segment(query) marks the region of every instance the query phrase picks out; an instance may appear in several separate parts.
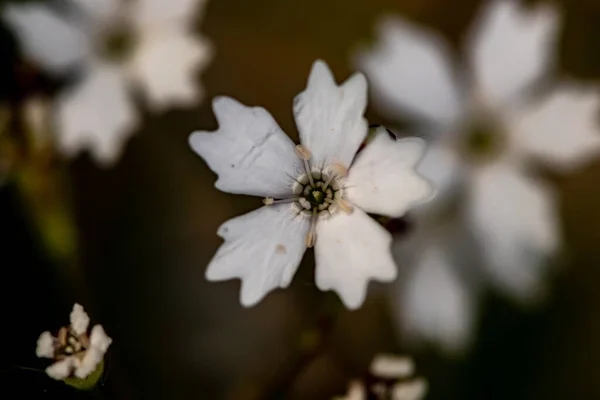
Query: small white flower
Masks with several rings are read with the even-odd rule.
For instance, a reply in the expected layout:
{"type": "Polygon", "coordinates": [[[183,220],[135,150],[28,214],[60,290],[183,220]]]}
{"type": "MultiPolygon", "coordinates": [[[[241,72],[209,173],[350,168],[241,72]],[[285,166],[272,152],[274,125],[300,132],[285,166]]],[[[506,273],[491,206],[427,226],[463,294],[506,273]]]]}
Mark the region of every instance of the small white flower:
{"type": "Polygon", "coordinates": [[[453,69],[447,46],[439,37],[399,18],[388,18],[380,24],[380,42],[374,50],[360,53],[357,60],[371,80],[375,103],[382,112],[392,116],[407,115],[415,119],[432,142],[418,170],[435,183],[439,193],[437,200],[418,210],[417,239],[411,249],[416,255],[413,269],[404,280],[403,298],[397,301],[408,337],[419,337],[440,342],[447,350],[458,350],[468,343],[476,307],[471,303],[486,281],[521,300],[535,299],[542,292],[543,263],[560,245],[556,199],[551,189],[531,174],[529,166],[533,160],[540,160],[555,168],[566,171],[583,165],[600,152],[600,136],[596,125],[599,97],[596,89],[567,81],[560,81],[546,94],[535,97],[529,89],[550,70],[558,27],[556,10],[551,5],[539,4],[529,10],[512,0],[495,0],[487,2],[466,43],[466,69],[461,76],[453,69]],[[463,266],[482,265],[485,277],[463,266]],[[463,237],[470,245],[457,244],[463,237]]]}
{"type": "Polygon", "coordinates": [[[79,78],[73,86],[61,93],[56,103],[57,140],[60,148],[67,156],[88,148],[99,163],[107,165],[116,161],[124,143],[138,124],[138,115],[133,104],[132,89],[142,91],[152,108],[162,110],[171,105],[186,106],[201,100],[203,92],[195,83],[195,74],[211,60],[211,45],[192,31],[194,19],[205,0],[97,0],[69,0],[62,11],[42,3],[10,4],[3,9],[3,18],[16,32],[26,54],[51,73],[64,74],[75,69],[79,71],[79,78]]]}
{"type": "Polygon", "coordinates": [[[364,382],[357,380],[351,382],[346,396],[336,397],[333,400],[357,400],[378,399],[383,400],[387,399],[394,400],[420,400],[425,397],[428,387],[427,381],[422,378],[410,378],[414,373],[414,363],[411,358],[389,354],[380,354],[375,357],[371,363],[370,370],[372,377],[364,382]]]}
{"type": "Polygon", "coordinates": [[[36,354],[39,358],[53,358],[56,362],[46,369],[46,373],[55,380],[62,380],[73,375],[78,378],[84,379],[95,370],[98,365],[103,359],[106,352],[113,340],[106,335],[101,325],[94,325],[89,336],[87,332],[90,319],[81,305],[75,304],[71,313],[71,323],[69,327],[64,327],[59,330],[57,337],[53,337],[50,332],[43,332],[40,336],[37,343],[36,354]]]}
{"type": "Polygon", "coordinates": [[[363,116],[366,105],[366,81],[361,74],[356,74],[338,87],[325,62],[317,61],[313,66],[306,89],[295,98],[293,110],[302,145],[295,146],[265,109],[258,107],[247,107],[230,98],[222,97],[214,99],[213,108],[220,127],[217,132],[195,132],[190,137],[190,145],[218,176],[216,187],[225,192],[265,197],[265,207],[225,222],[217,231],[225,240],[208,267],[206,275],[209,280],[225,280],[238,277],[242,280],[241,303],[248,307],[258,302],[271,290],[289,285],[307,247],[315,246],[316,268],[316,284],[322,290],[335,290],[348,308],[358,308],[365,299],[368,280],[392,281],[397,273],[390,251],[391,235],[365,213],[367,212],[399,217],[411,206],[429,197],[431,193],[431,186],[413,171],[424,150],[423,142],[418,139],[393,140],[382,128],[362,152],[354,158],[367,133],[367,123],[363,116]]]}

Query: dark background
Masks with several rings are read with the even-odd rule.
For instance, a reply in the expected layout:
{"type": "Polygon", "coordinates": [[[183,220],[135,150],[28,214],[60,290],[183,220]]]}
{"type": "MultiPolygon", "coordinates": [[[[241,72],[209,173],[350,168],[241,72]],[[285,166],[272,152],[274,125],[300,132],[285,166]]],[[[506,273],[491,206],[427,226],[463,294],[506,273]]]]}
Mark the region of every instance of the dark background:
{"type": "MultiPolygon", "coordinates": [[[[195,108],[148,117],[128,144],[120,163],[109,170],[98,169],[86,154],[69,163],[70,196],[80,237],[79,278],[73,286],[64,282],[65,270],[47,257],[17,186],[10,184],[0,190],[0,267],[2,332],[0,398],[212,399],[327,399],[345,392],[348,380],[365,372],[372,356],[381,350],[414,354],[421,374],[430,380],[429,399],[600,399],[600,273],[600,160],[575,176],[548,176],[560,190],[567,261],[553,283],[553,295],[542,309],[522,310],[505,299],[487,296],[475,346],[463,359],[447,359],[431,351],[413,351],[395,337],[384,298],[375,293],[358,312],[343,311],[334,318],[325,318],[329,305],[339,302],[333,294],[321,292],[314,286],[312,252],[308,252],[290,289],[274,291],[255,308],[245,309],[238,304],[239,282],[207,283],[203,271],[220,242],[215,230],[223,221],[257,207],[258,199],[221,193],[213,188],[215,177],[187,145],[187,135],[195,129],[216,129],[209,99],[218,94],[228,94],[247,104],[265,106],[290,136],[297,138],[292,116],[292,98],[304,88],[310,66],[317,57],[327,61],[340,81],[353,72],[349,60],[353,47],[371,38],[377,17],[388,12],[400,12],[435,28],[459,48],[460,41],[480,2],[435,0],[306,0],[299,2],[276,0],[210,0],[198,30],[212,41],[216,51],[214,61],[199,78],[207,88],[207,99],[195,108]],[[35,358],[35,343],[40,332],[66,324],[73,302],[82,302],[94,321],[102,324],[113,340],[102,385],[93,393],[79,392],[28,368],[43,369],[47,363],[35,358]]],[[[560,3],[564,23],[561,34],[561,70],[565,74],[594,83],[600,76],[600,2],[595,0],[565,1],[560,3]]],[[[0,96],[14,106],[31,92],[51,93],[62,84],[26,68],[5,28],[0,31],[0,96]]],[[[369,122],[385,122],[369,109],[369,122]]]]}

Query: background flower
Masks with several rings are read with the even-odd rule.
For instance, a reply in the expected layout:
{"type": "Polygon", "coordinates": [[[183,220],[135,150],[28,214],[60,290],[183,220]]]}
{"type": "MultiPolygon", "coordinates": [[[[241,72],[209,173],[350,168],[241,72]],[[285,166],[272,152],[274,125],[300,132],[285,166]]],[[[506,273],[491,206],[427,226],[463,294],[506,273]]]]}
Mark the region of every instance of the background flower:
{"type": "Polygon", "coordinates": [[[557,9],[549,5],[540,4],[530,8],[511,0],[494,0],[485,4],[465,40],[465,71],[454,71],[449,48],[439,36],[405,19],[390,17],[380,22],[380,41],[374,49],[360,54],[357,60],[373,83],[373,94],[382,111],[390,115],[408,115],[416,119],[416,129],[431,140],[431,149],[419,169],[441,188],[436,201],[416,214],[417,235],[409,244],[398,243],[398,258],[412,252],[411,270],[399,282],[403,288],[394,302],[408,336],[438,342],[448,351],[461,350],[469,341],[474,327],[477,297],[483,287],[492,286],[520,300],[531,301],[542,296],[548,258],[558,251],[561,236],[557,220],[558,204],[553,190],[531,171],[532,161],[542,161],[564,173],[583,165],[600,152],[600,133],[596,122],[600,97],[597,89],[557,77],[553,85],[540,93],[531,91],[549,71],[555,56],[558,19],[557,9]]]}
{"type": "Polygon", "coordinates": [[[100,164],[107,165],[114,163],[120,154],[124,143],[140,123],[134,100],[134,91],[139,91],[145,98],[151,109],[160,111],[172,106],[190,106],[203,98],[203,89],[195,84],[195,74],[206,66],[212,55],[212,47],[191,28],[205,0],[177,0],[167,3],[157,0],[108,0],[104,1],[70,0],[61,4],[28,3],[6,5],[3,10],[3,17],[15,32],[26,55],[50,73],[65,76],[74,70],[77,74],[74,83],[60,94],[56,101],[56,132],[59,149],[70,157],[83,149],[89,149],[100,164]]]}

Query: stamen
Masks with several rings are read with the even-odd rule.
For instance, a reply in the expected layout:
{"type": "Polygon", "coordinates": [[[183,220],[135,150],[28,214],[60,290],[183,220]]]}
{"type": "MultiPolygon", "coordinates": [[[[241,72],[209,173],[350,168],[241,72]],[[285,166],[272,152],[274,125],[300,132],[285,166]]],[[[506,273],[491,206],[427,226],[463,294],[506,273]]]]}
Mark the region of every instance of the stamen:
{"type": "Polygon", "coordinates": [[[312,155],[310,151],[308,149],[301,145],[297,145],[295,149],[297,155],[303,162],[307,177],[310,183],[311,187],[315,187],[315,185],[310,166],[308,161],[310,160],[312,155]]]}
{"type": "Polygon", "coordinates": [[[312,174],[310,170],[310,166],[308,162],[308,160],[304,159],[303,161],[305,169],[307,173],[307,176],[309,180],[311,187],[316,187],[314,181],[312,174]]]}
{"type": "Polygon", "coordinates": [[[310,160],[312,155],[310,151],[305,147],[301,145],[297,145],[295,149],[296,151],[297,156],[301,159],[305,161],[309,161],[310,160]]]}
{"type": "Polygon", "coordinates": [[[67,329],[66,327],[62,327],[59,331],[58,336],[58,340],[61,346],[62,345],[66,345],[67,337],[67,329]]]}
{"type": "Polygon", "coordinates": [[[309,231],[306,236],[306,247],[309,248],[313,247],[315,243],[316,239],[316,231],[317,215],[317,211],[316,207],[313,211],[311,219],[311,226],[309,231]]]}
{"type": "Polygon", "coordinates": [[[353,208],[351,204],[342,198],[338,198],[340,199],[337,199],[336,203],[342,211],[346,212],[347,213],[351,213],[353,210],[353,208]]]}
{"type": "Polygon", "coordinates": [[[293,202],[298,201],[302,198],[300,197],[295,197],[283,199],[274,200],[273,198],[268,197],[263,199],[263,203],[266,205],[289,203],[293,202]]]}
{"type": "Polygon", "coordinates": [[[335,175],[344,177],[347,176],[348,172],[348,168],[342,163],[338,161],[336,161],[328,167],[334,172],[333,176],[335,176],[335,175]]]}

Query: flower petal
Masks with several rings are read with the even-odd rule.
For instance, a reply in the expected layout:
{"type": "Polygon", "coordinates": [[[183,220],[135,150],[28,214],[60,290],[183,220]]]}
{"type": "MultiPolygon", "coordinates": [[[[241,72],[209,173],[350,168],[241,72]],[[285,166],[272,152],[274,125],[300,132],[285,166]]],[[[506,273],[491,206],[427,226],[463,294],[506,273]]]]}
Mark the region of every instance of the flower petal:
{"type": "Polygon", "coordinates": [[[437,244],[431,244],[423,249],[419,255],[411,275],[406,282],[399,305],[401,314],[402,325],[409,338],[439,343],[446,352],[453,353],[462,350],[469,341],[474,321],[473,299],[470,292],[463,282],[455,275],[453,268],[448,262],[443,250],[437,244]]]}
{"type": "Polygon", "coordinates": [[[103,359],[108,348],[112,342],[111,338],[107,336],[101,325],[95,325],[92,330],[90,338],[90,347],[85,354],[80,364],[76,365],[75,374],[77,378],[83,379],[92,373],[103,359]]]}
{"type": "Polygon", "coordinates": [[[118,159],[125,141],[132,133],[138,122],[137,114],[127,91],[125,79],[120,70],[106,65],[97,65],[92,67],[77,85],[62,94],[58,100],[57,109],[58,137],[60,148],[66,155],[73,156],[78,152],[86,148],[90,150],[98,163],[107,166],[113,163],[118,159]]]}
{"type": "Polygon", "coordinates": [[[416,170],[419,175],[423,177],[432,184],[435,194],[432,198],[432,201],[421,204],[416,207],[421,211],[426,212],[447,202],[459,186],[463,179],[463,165],[457,153],[449,146],[439,141],[428,143],[423,157],[419,163],[416,170]]]}
{"type": "Polygon", "coordinates": [[[25,55],[52,73],[62,73],[66,70],[78,64],[90,54],[91,47],[89,37],[75,26],[41,3],[17,4],[6,5],[1,16],[16,33],[25,55]]]}
{"type": "Polygon", "coordinates": [[[462,110],[462,97],[456,77],[452,73],[450,57],[446,46],[440,38],[428,31],[414,25],[410,22],[398,17],[387,17],[378,24],[379,40],[374,50],[360,52],[357,56],[357,64],[366,72],[374,97],[375,105],[392,118],[397,118],[399,113],[404,112],[446,126],[451,124],[460,117],[462,110]]]}
{"type": "Polygon", "coordinates": [[[84,379],[94,371],[103,358],[104,354],[99,349],[91,347],[93,348],[88,349],[79,365],[76,365],[75,370],[75,375],[77,378],[84,379]]]}
{"type": "Polygon", "coordinates": [[[86,333],[90,320],[89,316],[84,310],[84,309],[81,305],[76,303],[73,307],[73,309],[70,315],[70,320],[71,326],[74,331],[77,335],[82,335],[80,334],[86,333]]]}
{"type": "Polygon", "coordinates": [[[49,358],[54,358],[54,339],[50,332],[46,331],[40,335],[37,342],[36,351],[37,357],[44,358],[42,357],[49,358]]]}
{"type": "Polygon", "coordinates": [[[397,218],[402,216],[410,207],[427,199],[434,193],[431,185],[416,173],[415,168],[425,150],[425,143],[419,138],[393,139],[385,132],[385,128],[380,128],[373,139],[357,157],[350,169],[346,182],[346,196],[354,204],[366,212],[389,216],[397,218]]]}
{"type": "Polygon", "coordinates": [[[369,371],[371,374],[379,378],[392,379],[406,378],[410,376],[414,373],[415,368],[413,360],[409,357],[403,356],[399,356],[392,354],[378,354],[373,360],[370,366],[369,371]]]}
{"type": "Polygon", "coordinates": [[[68,377],[71,373],[72,369],[75,365],[76,361],[74,357],[69,357],[57,362],[46,368],[47,375],[56,380],[62,380],[68,377]]]}
{"type": "Polygon", "coordinates": [[[392,238],[390,233],[382,227],[361,210],[355,207],[350,214],[340,212],[326,220],[322,219],[318,221],[316,228],[316,242],[315,246],[316,268],[316,286],[322,290],[333,290],[338,293],[343,303],[350,309],[355,309],[361,306],[365,299],[369,280],[376,280],[386,282],[394,280],[397,274],[396,267],[391,255],[390,246],[392,238]]]}
{"type": "Polygon", "coordinates": [[[79,8],[85,15],[86,19],[96,24],[102,24],[109,23],[112,18],[119,17],[118,13],[124,11],[124,6],[125,2],[122,0],[71,0],[69,1],[79,8]]]}
{"type": "Polygon", "coordinates": [[[131,76],[141,87],[154,109],[163,110],[172,105],[177,106],[189,106],[201,100],[203,96],[203,90],[196,81],[196,76],[200,69],[205,67],[212,57],[212,48],[208,42],[184,31],[179,29],[173,29],[159,32],[148,32],[140,37],[130,68],[131,76]]]}
{"type": "Polygon", "coordinates": [[[269,292],[278,287],[284,288],[289,286],[306,249],[305,238],[310,226],[310,219],[298,216],[289,203],[267,206],[230,220],[219,227],[218,233],[225,241],[211,261],[206,272],[207,279],[211,281],[221,281],[239,277],[242,281],[241,296],[241,304],[247,307],[255,305],[269,292]]]}
{"type": "Polygon", "coordinates": [[[134,6],[134,10],[133,15],[138,25],[143,26],[159,25],[163,26],[167,24],[184,26],[192,23],[200,9],[204,7],[206,0],[170,0],[166,2],[163,0],[138,0],[134,6]]]}
{"type": "Polygon", "coordinates": [[[329,68],[325,62],[318,60],[313,64],[306,89],[294,99],[294,114],[300,137],[301,143],[312,152],[311,165],[317,168],[324,168],[336,162],[348,167],[367,133],[367,122],[363,116],[367,102],[367,84],[363,74],[355,74],[340,86],[337,85],[329,68]]]}
{"type": "Polygon", "coordinates": [[[467,44],[467,52],[477,88],[485,100],[496,106],[508,106],[518,94],[549,68],[554,49],[558,24],[558,16],[556,10],[548,4],[538,3],[533,10],[526,9],[524,5],[512,0],[490,0],[486,5],[475,25],[467,44]]]}
{"type": "Polygon", "coordinates": [[[292,183],[303,171],[302,163],[296,154],[294,144],[265,109],[260,107],[248,107],[229,97],[218,97],[213,100],[213,109],[220,127],[216,132],[197,131],[189,136],[189,143],[193,150],[200,155],[218,176],[215,186],[222,191],[231,193],[282,198],[290,197],[292,193],[292,183]]]}
{"type": "Polygon", "coordinates": [[[550,95],[534,105],[526,108],[516,116],[509,126],[511,137],[518,150],[538,157],[549,164],[563,170],[570,170],[581,166],[600,153],[600,128],[598,124],[598,110],[600,103],[600,96],[596,88],[564,83],[556,88],[550,95]]]}
{"type": "Polygon", "coordinates": [[[105,353],[112,342],[112,338],[108,337],[101,325],[95,325],[92,329],[90,337],[90,343],[91,347],[97,349],[103,354],[105,353]]]}
{"type": "Polygon", "coordinates": [[[486,258],[486,265],[494,283],[511,294],[525,300],[534,299],[541,294],[541,285],[543,257],[548,256],[556,250],[560,244],[555,199],[552,192],[540,182],[529,177],[512,165],[504,164],[495,164],[474,172],[472,178],[466,206],[468,221],[471,225],[483,248],[482,252],[486,258]]]}

